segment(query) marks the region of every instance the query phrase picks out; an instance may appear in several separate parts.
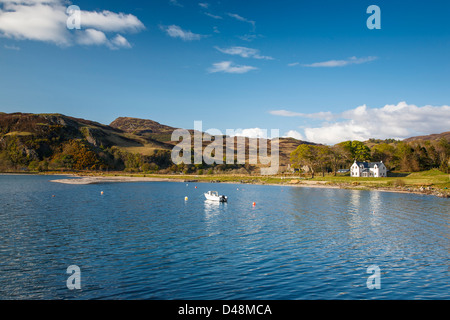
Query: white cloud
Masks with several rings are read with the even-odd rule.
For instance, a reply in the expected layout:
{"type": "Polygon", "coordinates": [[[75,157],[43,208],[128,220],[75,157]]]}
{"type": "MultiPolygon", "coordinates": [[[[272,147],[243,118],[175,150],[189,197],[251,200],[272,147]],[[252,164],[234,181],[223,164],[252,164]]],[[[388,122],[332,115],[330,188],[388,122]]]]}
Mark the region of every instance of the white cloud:
{"type": "Polygon", "coordinates": [[[291,130],[284,134],[286,135],[282,136],[285,138],[290,137],[298,140],[302,140],[303,142],[304,138],[302,134],[295,130],[291,130]]]}
{"type": "Polygon", "coordinates": [[[256,70],[257,68],[252,66],[238,65],[233,64],[231,61],[224,61],[222,62],[214,63],[212,67],[208,70],[211,73],[215,73],[219,72],[237,74],[241,74],[246,73],[253,70],[256,70]]]}
{"type": "Polygon", "coordinates": [[[256,128],[249,128],[245,129],[236,129],[233,136],[241,137],[256,138],[262,138],[267,139],[268,137],[268,132],[266,129],[256,128]]]}
{"type": "Polygon", "coordinates": [[[204,14],[214,19],[218,20],[223,19],[221,16],[215,15],[208,12],[204,12],[204,14]]]}
{"type": "Polygon", "coordinates": [[[377,57],[369,56],[370,57],[359,58],[355,57],[351,57],[345,60],[331,60],[322,62],[318,62],[310,64],[303,64],[304,67],[340,67],[349,65],[354,64],[360,64],[369,62],[373,61],[377,59],[377,57]]]}
{"type": "Polygon", "coordinates": [[[248,23],[252,25],[253,29],[255,28],[256,21],[250,20],[239,15],[234,13],[227,13],[227,15],[239,21],[248,23]]]}
{"type": "Polygon", "coordinates": [[[295,63],[289,63],[288,65],[289,67],[293,67],[298,65],[301,63],[297,62],[293,62],[295,63]]]}
{"type": "MultiPolygon", "coordinates": [[[[29,40],[46,42],[55,44],[61,46],[71,46],[75,44],[90,45],[105,45],[111,48],[118,48],[117,36],[112,41],[107,38],[106,32],[137,32],[145,28],[142,22],[136,17],[130,14],[116,13],[106,10],[101,12],[91,11],[80,11],[81,23],[81,30],[68,30],[66,25],[68,17],[67,10],[67,1],[63,0],[0,0],[0,36],[18,40],[29,40]]],[[[121,36],[120,40],[124,43],[123,39],[127,40],[121,36]]]]}
{"type": "Polygon", "coordinates": [[[169,3],[174,6],[183,7],[185,7],[181,4],[176,0],[169,0],[169,3]]]}
{"type": "Polygon", "coordinates": [[[329,121],[333,119],[335,116],[330,112],[323,112],[313,113],[309,114],[303,113],[294,112],[286,110],[273,110],[268,113],[274,115],[286,117],[299,117],[315,119],[321,119],[329,121]]]}
{"type": "Polygon", "coordinates": [[[259,50],[245,47],[236,46],[228,48],[223,49],[216,46],[215,48],[219,51],[226,54],[233,55],[238,55],[244,58],[251,58],[260,59],[273,60],[273,58],[269,56],[262,56],[259,54],[259,50]]]}
{"type": "Polygon", "coordinates": [[[20,40],[29,40],[49,42],[59,45],[69,45],[71,41],[69,40],[70,34],[66,27],[67,16],[65,12],[65,8],[59,2],[55,1],[47,3],[38,0],[34,1],[11,1],[1,0],[0,2],[3,6],[3,10],[0,10],[0,34],[4,37],[20,40]]]}
{"type": "Polygon", "coordinates": [[[78,38],[78,43],[84,45],[105,45],[109,42],[104,32],[98,30],[92,29],[85,29],[83,33],[82,32],[78,38]]]}
{"type": "Polygon", "coordinates": [[[21,50],[20,47],[12,45],[4,45],[4,48],[10,50],[19,51],[21,50]]]}
{"type": "Polygon", "coordinates": [[[92,28],[107,32],[137,32],[145,28],[143,24],[136,16],[130,14],[116,13],[106,10],[101,12],[91,11],[81,11],[81,22],[83,28],[92,28]]]}
{"type": "Polygon", "coordinates": [[[244,34],[246,35],[238,36],[238,38],[244,41],[250,42],[256,39],[263,38],[264,38],[264,36],[260,34],[244,34]]]}
{"type": "Polygon", "coordinates": [[[199,6],[205,9],[209,8],[210,4],[209,6],[209,3],[204,3],[206,2],[202,3],[198,3],[199,6]]]}
{"type": "Polygon", "coordinates": [[[183,39],[181,40],[186,41],[188,41],[199,40],[207,36],[204,35],[198,34],[193,33],[190,31],[183,30],[182,28],[176,25],[171,25],[169,26],[160,26],[161,29],[167,33],[170,37],[183,39]]]}
{"type": "Polygon", "coordinates": [[[119,33],[116,37],[111,40],[111,43],[114,47],[119,48],[131,48],[131,46],[127,39],[122,36],[119,33]]]}
{"type": "Polygon", "coordinates": [[[98,30],[92,29],[87,29],[80,33],[77,40],[78,44],[90,46],[91,45],[107,45],[110,49],[115,50],[122,48],[131,48],[131,46],[127,39],[122,36],[123,35],[118,34],[111,40],[108,39],[104,32],[98,30]]]}
{"type": "Polygon", "coordinates": [[[449,130],[450,126],[450,106],[445,105],[441,106],[432,106],[428,105],[420,107],[401,102],[396,105],[386,105],[381,108],[370,108],[365,105],[336,114],[328,112],[306,114],[291,112],[284,110],[280,110],[270,113],[274,115],[291,116],[295,116],[325,120],[320,126],[314,127],[308,127],[304,129],[306,140],[318,143],[333,144],[348,140],[359,140],[363,141],[370,138],[385,139],[389,138],[402,139],[407,138],[412,136],[444,132],[449,130]]]}

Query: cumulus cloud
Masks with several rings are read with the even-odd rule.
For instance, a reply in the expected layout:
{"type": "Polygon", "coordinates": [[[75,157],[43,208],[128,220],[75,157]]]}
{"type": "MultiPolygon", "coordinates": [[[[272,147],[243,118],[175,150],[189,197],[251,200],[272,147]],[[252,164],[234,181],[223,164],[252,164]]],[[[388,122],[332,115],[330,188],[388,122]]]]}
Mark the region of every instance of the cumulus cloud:
{"type": "Polygon", "coordinates": [[[78,38],[78,43],[84,45],[102,45],[107,44],[108,40],[104,32],[98,30],[92,29],[86,29],[78,38]]]}
{"type": "Polygon", "coordinates": [[[288,137],[293,138],[299,140],[304,140],[304,138],[302,134],[295,130],[291,130],[284,134],[286,135],[282,136],[285,138],[290,138],[288,137]]]}
{"type": "Polygon", "coordinates": [[[306,140],[318,143],[333,144],[348,140],[358,140],[362,141],[372,138],[385,139],[389,138],[402,139],[413,136],[444,132],[449,130],[450,126],[450,106],[445,105],[441,106],[434,106],[428,105],[420,107],[405,102],[401,102],[396,105],[386,105],[381,108],[370,108],[365,105],[339,113],[335,114],[328,112],[307,114],[291,112],[284,110],[279,110],[270,112],[271,114],[281,116],[294,116],[317,119],[326,121],[319,126],[313,127],[308,127],[304,129],[306,140]]]}
{"type": "Polygon", "coordinates": [[[180,27],[176,25],[171,25],[169,26],[160,26],[161,30],[162,30],[167,33],[170,37],[183,39],[181,40],[186,41],[188,41],[199,40],[207,36],[204,35],[192,33],[191,31],[184,30],[180,27]]]}
{"type": "Polygon", "coordinates": [[[140,31],[146,27],[143,24],[138,18],[131,14],[117,13],[106,10],[100,12],[94,11],[86,11],[80,10],[80,30],[70,30],[66,27],[69,16],[67,12],[67,1],[61,0],[0,0],[0,36],[17,40],[31,40],[52,43],[61,46],[71,46],[76,44],[89,45],[105,45],[111,48],[126,47],[131,47],[118,44],[120,40],[123,45],[126,39],[122,36],[109,40],[106,33],[111,32],[120,32],[124,33],[140,31]]]}
{"type": "MultiPolygon", "coordinates": [[[[310,64],[303,64],[304,67],[341,67],[353,64],[361,64],[373,61],[377,59],[377,57],[370,56],[368,57],[359,58],[355,57],[351,57],[345,60],[331,60],[322,62],[318,62],[310,64]]],[[[289,65],[289,66],[293,66],[298,65],[294,63],[289,65]]]]}
{"type": "Polygon", "coordinates": [[[0,11],[0,34],[4,37],[20,40],[31,40],[49,42],[59,45],[70,45],[70,34],[66,27],[66,19],[67,21],[66,9],[62,4],[56,1],[50,2],[46,2],[37,0],[33,1],[29,0],[17,1],[0,0],[0,4],[4,7],[0,11]]]}
{"type": "Polygon", "coordinates": [[[217,47],[214,48],[223,53],[231,55],[236,55],[240,56],[244,58],[253,58],[258,59],[273,60],[273,58],[269,56],[263,56],[259,54],[259,50],[250,48],[237,46],[226,48],[222,48],[215,46],[217,47]]]}
{"type": "Polygon", "coordinates": [[[111,45],[115,48],[131,48],[131,45],[126,38],[125,38],[119,34],[111,40],[111,45]]]}
{"type": "Polygon", "coordinates": [[[212,67],[208,70],[211,73],[215,73],[219,72],[237,74],[241,74],[246,73],[250,71],[258,69],[256,67],[243,65],[236,65],[232,63],[234,62],[228,61],[224,61],[222,62],[214,63],[212,67]]]}
{"type": "Polygon", "coordinates": [[[234,135],[231,136],[234,136],[238,137],[257,138],[262,138],[266,139],[270,136],[267,129],[255,128],[248,128],[246,129],[238,129],[234,131],[234,135]]]}
{"type": "Polygon", "coordinates": [[[143,24],[136,16],[130,14],[116,13],[109,11],[105,10],[101,12],[91,11],[81,11],[81,23],[84,28],[93,28],[107,32],[137,32],[145,28],[143,24]]]}

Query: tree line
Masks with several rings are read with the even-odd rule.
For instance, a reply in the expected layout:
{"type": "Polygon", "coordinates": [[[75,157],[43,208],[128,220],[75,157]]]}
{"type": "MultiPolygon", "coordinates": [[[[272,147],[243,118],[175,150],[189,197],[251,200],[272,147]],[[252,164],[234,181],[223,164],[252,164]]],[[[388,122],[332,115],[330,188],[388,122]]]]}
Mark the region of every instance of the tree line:
{"type": "Polygon", "coordinates": [[[333,146],[319,145],[308,145],[304,144],[297,147],[291,154],[290,158],[291,166],[296,169],[310,172],[313,178],[318,171],[323,175],[327,172],[334,172],[335,176],[339,169],[349,169],[353,161],[364,161],[383,162],[389,170],[393,171],[408,172],[415,172],[437,168],[443,172],[448,173],[450,156],[450,142],[443,138],[436,141],[424,141],[420,140],[409,142],[390,139],[384,140],[369,139],[366,143],[359,141],[347,141],[339,143],[333,146]]]}

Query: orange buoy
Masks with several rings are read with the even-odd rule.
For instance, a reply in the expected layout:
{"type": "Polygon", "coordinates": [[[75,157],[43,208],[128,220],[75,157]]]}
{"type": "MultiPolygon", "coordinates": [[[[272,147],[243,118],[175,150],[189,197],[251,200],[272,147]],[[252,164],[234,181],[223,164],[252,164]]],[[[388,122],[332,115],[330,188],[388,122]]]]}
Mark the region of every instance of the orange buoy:
{"type": "Polygon", "coordinates": [[[256,204],[257,203],[253,202],[253,206],[256,206],[256,204]]]}
{"type": "Polygon", "coordinates": [[[105,192],[101,191],[101,195],[105,194],[103,193],[105,192]]]}

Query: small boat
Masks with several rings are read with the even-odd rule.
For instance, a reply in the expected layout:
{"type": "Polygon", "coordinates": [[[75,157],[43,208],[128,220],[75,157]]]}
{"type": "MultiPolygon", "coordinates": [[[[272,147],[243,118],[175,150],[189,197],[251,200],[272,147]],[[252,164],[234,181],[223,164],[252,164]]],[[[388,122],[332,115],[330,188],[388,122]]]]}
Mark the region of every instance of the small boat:
{"type": "Polygon", "coordinates": [[[204,194],[207,200],[217,201],[222,202],[227,202],[227,196],[221,195],[219,195],[217,191],[208,191],[208,192],[204,194]]]}

